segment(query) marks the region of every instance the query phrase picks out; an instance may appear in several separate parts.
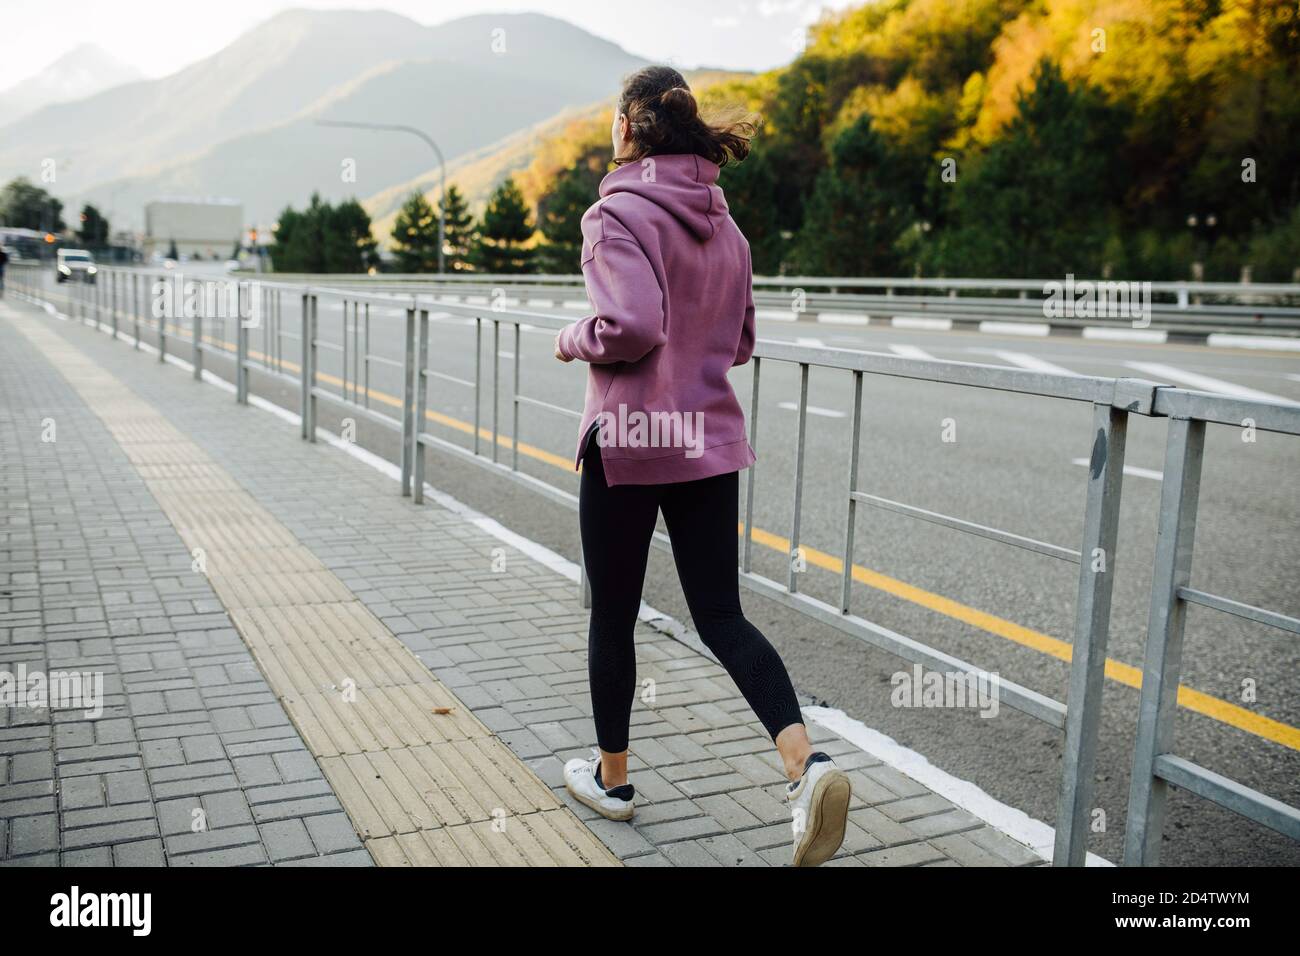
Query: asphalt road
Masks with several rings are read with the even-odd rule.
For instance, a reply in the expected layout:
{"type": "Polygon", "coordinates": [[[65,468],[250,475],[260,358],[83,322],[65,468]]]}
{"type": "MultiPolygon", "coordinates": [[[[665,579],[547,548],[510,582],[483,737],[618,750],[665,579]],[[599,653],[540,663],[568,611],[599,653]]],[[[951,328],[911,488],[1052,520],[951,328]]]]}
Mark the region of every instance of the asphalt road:
{"type": "MultiPolygon", "coordinates": [[[[1091,408],[1075,403],[869,375],[865,383],[859,488],[878,495],[1072,548],[1081,540],[1091,408]],[[944,441],[944,422],[955,423],[956,441],[944,441]]],[[[1072,565],[880,510],[859,507],[855,563],[913,587],[902,597],[861,583],[854,586],[855,613],[1059,700],[1065,696],[1069,668],[1059,653],[1071,638],[1078,570],[1072,565]]],[[[891,677],[911,665],[753,594],[746,611],[782,652],[801,695],[844,711],[1035,818],[1054,821],[1063,735],[1007,706],[990,719],[970,709],[894,707],[891,677]]],[[[1229,706],[1179,708],[1175,751],[1290,804],[1300,803],[1296,640],[1287,634],[1193,606],[1189,614],[1182,683],[1229,706]]],[[[1260,432],[1248,443],[1237,428],[1209,427],[1192,584],[1225,596],[1300,617],[1300,441],[1260,432]]],[[[1193,387],[1300,401],[1300,353],[761,321],[760,337],[906,355],[1168,381],[1193,387]]],[[[1130,420],[1108,658],[1141,669],[1166,424],[1134,416],[1130,420]]],[[[843,553],[852,381],[850,373],[814,369],[810,380],[802,543],[830,556],[843,553]]],[[[1162,861],[1168,864],[1296,865],[1300,844],[1176,790],[1171,798],[1162,861]]],[[[754,527],[782,539],[791,534],[799,384],[797,367],[769,361],[763,365],[754,527]]],[[[575,514],[453,456],[433,453],[427,480],[513,529],[577,561],[579,550],[575,514]]],[[[1122,848],[1138,691],[1121,680],[1107,679],[1099,755],[1092,851],[1118,862],[1122,848]]],[[[575,420],[526,405],[522,412],[520,470],[574,492],[575,420]]],[[[575,410],[581,405],[586,367],[553,360],[551,333],[534,328],[521,335],[521,393],[575,410]]],[[[381,397],[401,395],[402,312],[371,309],[371,405],[394,414],[381,397]]],[[[474,380],[475,331],[472,320],[444,319],[431,324],[431,369],[462,382],[474,380]]],[[[430,391],[428,431],[471,447],[474,389],[436,377],[430,391]]],[[[646,601],[684,620],[688,616],[669,555],[655,552],[646,584],[646,601]]],[[[514,336],[504,327],[499,350],[501,426],[509,434],[514,336]]],[[[360,444],[396,460],[397,436],[352,415],[360,444]]],[[[813,563],[801,579],[801,590],[828,601],[838,601],[839,577],[813,563]]],[[[298,300],[283,299],[282,355],[296,364],[300,354],[298,300]]],[[[755,570],[783,582],[788,560],[780,545],[755,545],[755,570]]],[[[252,390],[296,410],[297,389],[254,370],[252,390]]],[[[482,427],[491,428],[491,328],[484,326],[482,427]]],[[[337,303],[321,300],[321,341],[339,343],[343,323],[337,303]]],[[[322,344],[318,364],[327,387],[342,374],[341,353],[322,344]]],[[[336,431],[348,410],[322,401],[319,425],[336,431]]],[[[734,371],[733,386],[749,408],[750,368],[734,371]]],[[[269,330],[252,330],[251,349],[272,352],[269,330]]],[[[230,363],[210,354],[209,368],[233,376],[230,363]]],[[[233,322],[208,333],[233,343],[233,322]]]]}

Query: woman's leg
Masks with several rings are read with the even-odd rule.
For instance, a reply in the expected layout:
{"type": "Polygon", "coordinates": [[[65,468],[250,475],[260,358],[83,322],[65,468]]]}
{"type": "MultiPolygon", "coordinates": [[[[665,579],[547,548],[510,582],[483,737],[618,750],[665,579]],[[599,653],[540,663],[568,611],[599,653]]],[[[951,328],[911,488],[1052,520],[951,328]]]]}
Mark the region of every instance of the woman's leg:
{"type": "Polygon", "coordinates": [[[591,591],[592,604],[589,631],[588,664],[591,700],[598,744],[601,751],[601,782],[608,789],[626,783],[626,756],[630,715],[636,689],[634,630],[640,605],[650,543],[657,518],[660,492],[659,486],[606,486],[598,445],[592,440],[584,457],[580,488],[580,525],[584,562],[591,591]]]}
{"type": "Polygon", "coordinates": [[[718,657],[778,747],[789,778],[797,781],[812,750],[793,687],[779,654],[758,629],[745,618],[740,605],[737,570],[738,473],[733,473],[668,486],[662,505],[678,572],[695,626],[703,642],[718,657]]]}

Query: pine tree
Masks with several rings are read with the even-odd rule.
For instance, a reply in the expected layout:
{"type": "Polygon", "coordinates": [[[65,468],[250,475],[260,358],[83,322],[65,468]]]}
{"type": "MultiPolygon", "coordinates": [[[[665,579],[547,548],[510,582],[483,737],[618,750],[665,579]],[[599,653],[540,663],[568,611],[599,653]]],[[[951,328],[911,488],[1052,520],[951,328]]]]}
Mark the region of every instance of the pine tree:
{"type": "Polygon", "coordinates": [[[467,202],[456,184],[448,184],[445,198],[440,196],[438,206],[444,217],[445,240],[444,245],[446,269],[450,271],[467,271],[470,267],[470,255],[474,242],[475,234],[473,217],[469,212],[467,202]]]}
{"type": "Polygon", "coordinates": [[[438,249],[439,227],[437,214],[424,195],[417,190],[410,195],[401,208],[392,229],[393,249],[398,271],[404,273],[419,273],[436,272],[438,268],[438,249]]]}
{"type": "MultiPolygon", "coordinates": [[[[573,166],[561,171],[549,189],[538,201],[538,226],[547,242],[539,248],[539,264],[543,272],[563,274],[579,272],[581,265],[581,254],[583,242],[581,223],[582,216],[597,197],[599,183],[603,173],[599,166],[585,161],[580,161],[573,166]]],[[[606,148],[602,145],[602,157],[606,148]]]]}
{"type": "Polygon", "coordinates": [[[793,258],[796,273],[808,275],[895,275],[901,265],[896,243],[914,217],[901,183],[906,182],[909,169],[872,127],[870,115],[863,115],[833,142],[831,165],[819,174],[806,207],[804,222],[797,236],[793,258]]]}
{"type": "Polygon", "coordinates": [[[534,271],[534,249],[523,245],[531,239],[535,230],[529,210],[519,187],[512,177],[506,179],[491,196],[483,215],[471,255],[471,260],[476,270],[492,274],[516,274],[534,271]]]}

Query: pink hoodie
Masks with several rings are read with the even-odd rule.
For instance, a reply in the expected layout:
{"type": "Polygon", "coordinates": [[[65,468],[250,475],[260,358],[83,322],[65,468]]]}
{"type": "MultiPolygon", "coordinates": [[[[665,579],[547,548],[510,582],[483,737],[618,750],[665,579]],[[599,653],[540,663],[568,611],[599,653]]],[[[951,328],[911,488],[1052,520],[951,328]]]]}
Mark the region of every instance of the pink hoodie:
{"type": "Polygon", "coordinates": [[[558,340],[562,354],[591,364],[577,453],[580,462],[589,428],[597,426],[607,484],[655,484],[693,480],[743,469],[756,461],[746,437],[744,414],[726,376],[730,368],[748,361],[754,348],[755,328],[749,245],[729,214],[715,164],[697,155],[659,155],[618,168],[602,180],[599,199],[583,216],[582,268],[594,314],[562,329],[558,340]]]}

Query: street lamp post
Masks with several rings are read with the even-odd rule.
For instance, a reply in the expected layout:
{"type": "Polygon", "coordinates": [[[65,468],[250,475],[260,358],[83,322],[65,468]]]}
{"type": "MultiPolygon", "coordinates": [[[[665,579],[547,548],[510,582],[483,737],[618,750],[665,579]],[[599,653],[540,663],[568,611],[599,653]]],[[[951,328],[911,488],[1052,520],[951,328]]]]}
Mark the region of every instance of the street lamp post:
{"type": "Polygon", "coordinates": [[[404,125],[371,123],[339,120],[317,120],[316,124],[322,126],[404,132],[420,137],[433,151],[439,164],[441,192],[438,213],[439,236],[438,247],[438,274],[445,274],[444,248],[445,242],[445,211],[446,193],[445,162],[442,152],[434,140],[424,132],[414,127],[404,125]]]}

